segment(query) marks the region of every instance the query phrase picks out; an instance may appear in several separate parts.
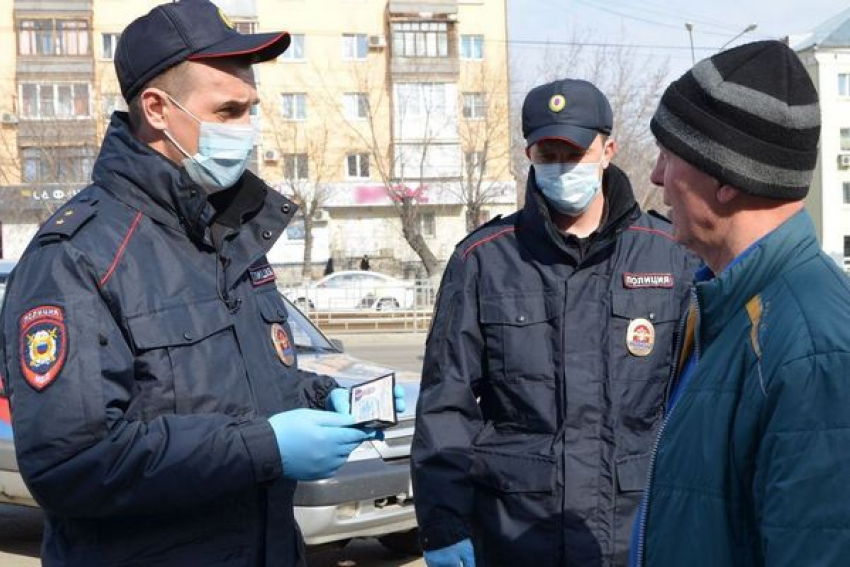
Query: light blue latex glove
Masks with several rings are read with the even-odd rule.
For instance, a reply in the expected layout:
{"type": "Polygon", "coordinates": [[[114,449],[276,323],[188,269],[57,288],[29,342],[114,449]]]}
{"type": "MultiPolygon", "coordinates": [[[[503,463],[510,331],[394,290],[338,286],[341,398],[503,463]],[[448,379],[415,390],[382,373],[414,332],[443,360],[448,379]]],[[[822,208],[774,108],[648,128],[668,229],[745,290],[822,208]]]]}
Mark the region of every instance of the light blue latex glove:
{"type": "MultiPolygon", "coordinates": [[[[349,390],[345,388],[336,388],[329,393],[326,404],[327,409],[343,414],[350,414],[350,410],[349,390]]],[[[394,396],[395,408],[398,413],[404,412],[406,408],[404,388],[400,385],[396,384],[393,391],[394,396]]]]}
{"type": "Polygon", "coordinates": [[[470,539],[467,538],[450,546],[439,549],[424,552],[424,559],[428,567],[475,567],[475,560],[473,547],[470,539]]]}
{"type": "Polygon", "coordinates": [[[283,477],[295,480],[317,480],[331,477],[346,461],[349,455],[361,442],[375,438],[375,432],[351,427],[354,422],[351,416],[332,412],[308,409],[297,409],[273,415],[269,420],[276,437],[283,465],[283,477]]]}

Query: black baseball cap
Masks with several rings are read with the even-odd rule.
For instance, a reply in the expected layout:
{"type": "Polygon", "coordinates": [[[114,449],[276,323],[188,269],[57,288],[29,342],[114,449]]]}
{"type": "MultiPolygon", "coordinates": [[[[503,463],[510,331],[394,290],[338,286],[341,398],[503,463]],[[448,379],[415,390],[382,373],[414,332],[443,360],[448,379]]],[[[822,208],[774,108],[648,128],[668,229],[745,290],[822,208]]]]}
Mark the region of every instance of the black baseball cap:
{"type": "Polygon", "coordinates": [[[208,0],[181,0],[157,6],[147,14],[131,22],[123,32],[116,48],[114,62],[122,94],[127,101],[131,100],[149,81],[169,68],[186,60],[199,60],[228,57],[246,57],[252,64],[275,58],[286,50],[290,43],[290,35],[286,32],[278,32],[255,34],[239,34],[221,9],[208,0]]]}
{"type": "Polygon", "coordinates": [[[544,139],[556,139],[565,141],[586,150],[592,143],[598,133],[610,135],[613,127],[613,116],[611,107],[605,95],[591,83],[582,80],[564,79],[545,84],[532,89],[525,98],[522,111],[522,130],[527,143],[527,148],[544,139]]]}

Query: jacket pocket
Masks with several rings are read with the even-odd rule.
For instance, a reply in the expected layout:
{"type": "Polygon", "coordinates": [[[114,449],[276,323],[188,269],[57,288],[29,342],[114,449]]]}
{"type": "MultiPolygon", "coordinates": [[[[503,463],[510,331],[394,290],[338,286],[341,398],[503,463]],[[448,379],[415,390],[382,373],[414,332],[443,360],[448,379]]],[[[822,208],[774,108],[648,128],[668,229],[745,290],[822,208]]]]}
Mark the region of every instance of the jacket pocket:
{"type": "Polygon", "coordinates": [[[487,345],[488,369],[491,375],[506,379],[525,378],[554,378],[553,343],[556,331],[553,321],[556,317],[558,303],[556,294],[539,292],[482,295],[479,300],[479,319],[487,345]]]}
{"type": "Polygon", "coordinates": [[[645,487],[650,458],[650,452],[638,455],[633,455],[617,459],[616,463],[617,485],[620,492],[642,492],[645,487]]]}
{"type": "Polygon", "coordinates": [[[253,406],[242,356],[234,334],[231,316],[225,305],[218,298],[190,303],[184,303],[127,317],[127,324],[137,356],[136,384],[138,399],[133,403],[140,405],[142,417],[149,419],[165,413],[182,414],[216,412],[238,415],[248,414],[253,406]],[[170,409],[165,402],[170,397],[172,403],[170,409]]]}
{"type": "Polygon", "coordinates": [[[483,565],[528,565],[529,550],[534,550],[536,565],[557,565],[560,539],[560,511],[561,493],[557,481],[557,462],[551,451],[553,436],[549,435],[499,431],[491,427],[485,429],[475,442],[473,464],[469,475],[475,486],[473,530],[477,554],[483,555],[483,565]]]}

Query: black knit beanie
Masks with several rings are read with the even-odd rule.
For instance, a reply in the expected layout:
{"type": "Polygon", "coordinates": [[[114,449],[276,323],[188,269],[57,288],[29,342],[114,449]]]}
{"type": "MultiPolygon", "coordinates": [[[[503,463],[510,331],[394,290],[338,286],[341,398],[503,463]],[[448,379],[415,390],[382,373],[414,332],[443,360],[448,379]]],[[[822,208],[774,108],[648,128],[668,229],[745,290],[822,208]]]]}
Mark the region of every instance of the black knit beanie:
{"type": "Polygon", "coordinates": [[[817,160],[817,149],[820,131],[820,113],[816,89],[797,55],[786,44],[776,41],[760,41],[733,48],[700,62],[667,88],[650,123],[651,130],[659,143],[677,156],[722,182],[753,195],[783,200],[800,200],[806,196],[817,160]]]}

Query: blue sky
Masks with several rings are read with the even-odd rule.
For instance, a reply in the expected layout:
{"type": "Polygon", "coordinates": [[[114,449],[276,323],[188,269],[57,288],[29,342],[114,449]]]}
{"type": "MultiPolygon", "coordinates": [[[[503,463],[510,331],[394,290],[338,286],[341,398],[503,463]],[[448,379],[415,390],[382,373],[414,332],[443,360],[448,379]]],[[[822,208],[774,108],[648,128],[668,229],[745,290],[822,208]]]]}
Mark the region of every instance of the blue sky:
{"type": "Polygon", "coordinates": [[[804,33],[848,8],[848,0],[713,0],[709,2],[687,2],[672,0],[508,0],[509,24],[514,85],[511,91],[526,91],[535,84],[534,71],[544,49],[542,42],[569,42],[577,31],[595,42],[631,45],[637,57],[651,57],[653,61],[667,61],[671,80],[679,76],[691,66],[691,48],[685,22],[691,22],[696,60],[709,56],[751,24],[756,24],[757,28],[734,41],[731,45],[762,39],[777,39],[785,36],[804,33]]]}

